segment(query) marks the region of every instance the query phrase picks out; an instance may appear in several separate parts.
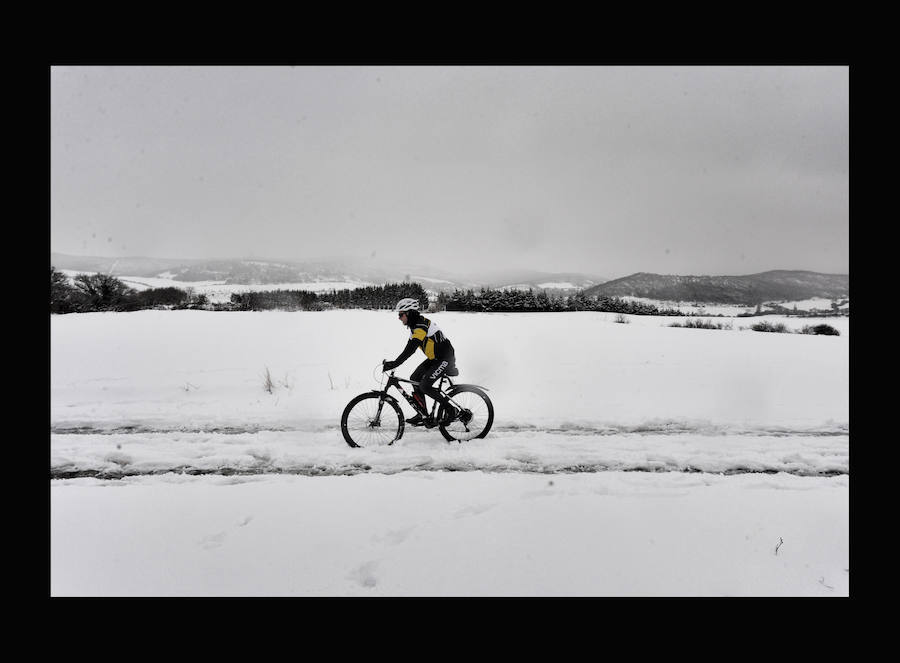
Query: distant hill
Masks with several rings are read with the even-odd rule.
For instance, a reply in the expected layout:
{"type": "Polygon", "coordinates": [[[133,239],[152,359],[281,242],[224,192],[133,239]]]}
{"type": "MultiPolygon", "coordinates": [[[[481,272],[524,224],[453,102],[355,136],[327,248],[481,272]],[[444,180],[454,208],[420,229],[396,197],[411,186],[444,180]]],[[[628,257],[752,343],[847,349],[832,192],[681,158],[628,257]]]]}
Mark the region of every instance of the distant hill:
{"type": "Polygon", "coordinates": [[[849,297],[849,275],[828,274],[806,271],[774,270],[756,274],[740,276],[690,276],[662,275],[642,272],[603,283],[585,290],[587,296],[601,295],[618,297],[631,296],[667,301],[696,302],[745,305],[749,306],[768,301],[792,301],[819,297],[832,299],[849,297]]]}
{"type": "Polygon", "coordinates": [[[403,281],[403,275],[385,272],[379,269],[359,270],[337,262],[316,261],[296,262],[244,259],[225,259],[215,260],[193,259],[171,259],[136,257],[115,258],[94,256],[74,256],[63,254],[51,253],[51,264],[58,269],[66,270],[109,273],[115,276],[159,277],[187,283],[201,281],[216,281],[228,284],[240,284],[251,285],[329,281],[366,282],[403,281]]]}
{"type": "Polygon", "coordinates": [[[193,259],[166,259],[139,257],[116,258],[93,256],[77,256],[51,253],[51,265],[61,270],[110,273],[115,276],[126,276],[168,278],[180,282],[214,281],[229,284],[251,285],[332,282],[365,285],[416,281],[432,292],[448,292],[485,287],[545,290],[567,293],[590,287],[603,282],[605,278],[579,273],[554,273],[535,270],[514,270],[460,274],[428,267],[404,264],[390,264],[363,259],[336,258],[313,261],[284,261],[245,259],[211,260],[193,259]]]}
{"type": "Polygon", "coordinates": [[[499,289],[514,289],[526,290],[530,288],[536,290],[574,291],[586,289],[602,283],[609,280],[603,277],[576,272],[544,272],[536,270],[505,270],[492,272],[474,273],[467,275],[468,287],[476,288],[481,286],[499,289]]]}
{"type": "Polygon", "coordinates": [[[165,259],[138,257],[115,258],[94,256],[77,256],[55,253],[50,254],[51,265],[62,270],[82,271],[89,273],[103,272],[116,276],[125,275],[151,277],[170,270],[176,271],[193,264],[200,264],[205,261],[199,260],[165,259]]]}

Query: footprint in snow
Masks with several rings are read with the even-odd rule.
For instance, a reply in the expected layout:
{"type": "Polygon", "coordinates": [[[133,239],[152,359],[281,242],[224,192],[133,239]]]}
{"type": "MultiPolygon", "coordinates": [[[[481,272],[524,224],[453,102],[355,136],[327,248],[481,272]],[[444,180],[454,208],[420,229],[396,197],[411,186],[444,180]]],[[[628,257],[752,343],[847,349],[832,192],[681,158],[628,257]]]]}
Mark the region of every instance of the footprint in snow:
{"type": "Polygon", "coordinates": [[[479,515],[488,511],[497,505],[492,504],[487,504],[483,505],[471,505],[458,510],[455,515],[456,518],[461,518],[479,515]]]}
{"type": "Polygon", "coordinates": [[[404,541],[415,528],[415,526],[412,526],[397,530],[389,530],[383,535],[377,535],[372,538],[376,543],[385,542],[390,545],[399,545],[404,541]]]}
{"type": "Polygon", "coordinates": [[[375,569],[377,568],[378,562],[374,561],[370,561],[353,570],[349,575],[350,578],[365,588],[374,588],[377,584],[377,579],[375,575],[375,569]]]}
{"type": "Polygon", "coordinates": [[[558,494],[553,490],[549,488],[543,488],[545,489],[533,490],[527,491],[522,494],[522,498],[531,499],[541,498],[549,496],[554,496],[558,494]]]}
{"type": "Polygon", "coordinates": [[[226,532],[223,531],[218,533],[204,536],[200,541],[200,544],[204,549],[209,550],[218,547],[222,545],[226,536],[226,532]]]}

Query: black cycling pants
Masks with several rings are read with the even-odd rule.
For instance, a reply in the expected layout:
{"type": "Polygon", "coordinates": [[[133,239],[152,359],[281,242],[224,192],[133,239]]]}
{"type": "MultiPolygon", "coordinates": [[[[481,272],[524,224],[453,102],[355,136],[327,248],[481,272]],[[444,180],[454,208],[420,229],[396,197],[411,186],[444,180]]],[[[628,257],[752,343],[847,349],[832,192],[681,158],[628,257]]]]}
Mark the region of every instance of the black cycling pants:
{"type": "Polygon", "coordinates": [[[433,385],[447,370],[455,366],[455,357],[452,355],[446,358],[442,358],[428,359],[421,364],[410,374],[410,380],[420,383],[413,388],[414,393],[425,394],[436,400],[444,401],[439,392],[433,385]]]}

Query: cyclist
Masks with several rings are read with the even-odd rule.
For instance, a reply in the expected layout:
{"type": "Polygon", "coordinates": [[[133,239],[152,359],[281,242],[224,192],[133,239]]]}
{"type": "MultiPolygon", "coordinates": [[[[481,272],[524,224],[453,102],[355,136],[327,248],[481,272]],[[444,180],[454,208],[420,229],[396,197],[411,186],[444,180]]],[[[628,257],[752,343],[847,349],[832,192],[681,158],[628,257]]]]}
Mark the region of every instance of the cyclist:
{"type": "Polygon", "coordinates": [[[437,424],[431,416],[423,416],[428,410],[425,399],[426,394],[444,405],[445,411],[444,423],[449,423],[458,416],[458,411],[432,384],[443,375],[455,367],[455,353],[452,345],[437,324],[420,314],[418,300],[411,298],[404,298],[398,302],[394,309],[400,320],[410,331],[410,338],[405,348],[395,361],[383,361],[383,371],[389,371],[402,364],[419,348],[428,358],[414,370],[409,379],[420,383],[413,388],[413,397],[421,405],[421,412],[405,421],[415,426],[425,425],[429,429],[437,424]]]}

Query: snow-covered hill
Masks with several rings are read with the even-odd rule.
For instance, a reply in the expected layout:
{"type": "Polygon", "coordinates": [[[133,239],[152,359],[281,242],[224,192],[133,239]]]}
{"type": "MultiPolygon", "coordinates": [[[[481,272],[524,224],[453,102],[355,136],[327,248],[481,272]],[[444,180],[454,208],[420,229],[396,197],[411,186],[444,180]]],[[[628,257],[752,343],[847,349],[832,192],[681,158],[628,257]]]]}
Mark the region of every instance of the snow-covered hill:
{"type": "Polygon", "coordinates": [[[588,296],[602,295],[618,297],[631,296],[673,301],[711,303],[749,306],[764,302],[805,300],[811,298],[842,299],[849,298],[849,274],[827,274],[798,270],[773,270],[756,274],[732,276],[661,275],[643,272],[606,282],[585,290],[588,296]]]}

